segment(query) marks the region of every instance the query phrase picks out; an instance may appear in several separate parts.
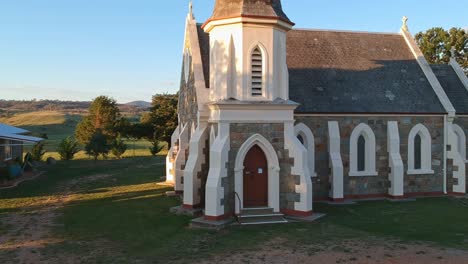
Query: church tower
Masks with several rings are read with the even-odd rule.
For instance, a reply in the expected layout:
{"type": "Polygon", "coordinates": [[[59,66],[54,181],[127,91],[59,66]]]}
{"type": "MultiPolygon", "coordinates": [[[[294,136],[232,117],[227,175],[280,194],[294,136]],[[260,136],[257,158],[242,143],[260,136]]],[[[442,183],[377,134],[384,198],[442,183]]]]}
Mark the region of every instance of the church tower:
{"type": "Polygon", "coordinates": [[[307,164],[307,151],[294,134],[294,111],[299,104],[289,101],[289,77],[286,56],[286,46],[287,34],[292,28],[294,24],[283,11],[280,0],[216,0],[213,14],[202,26],[203,30],[210,35],[210,68],[209,115],[208,124],[212,141],[209,158],[209,171],[206,184],[205,217],[209,220],[218,220],[234,214],[240,214],[248,207],[264,207],[273,212],[300,215],[310,215],[312,211],[312,185],[307,164]]]}
{"type": "Polygon", "coordinates": [[[294,25],[283,11],[280,0],[216,0],[213,14],[203,26],[204,31],[210,34],[210,86],[212,90],[210,94],[211,101],[234,99],[241,101],[272,101],[278,98],[288,100],[288,74],[286,62],[286,34],[294,25]]]}

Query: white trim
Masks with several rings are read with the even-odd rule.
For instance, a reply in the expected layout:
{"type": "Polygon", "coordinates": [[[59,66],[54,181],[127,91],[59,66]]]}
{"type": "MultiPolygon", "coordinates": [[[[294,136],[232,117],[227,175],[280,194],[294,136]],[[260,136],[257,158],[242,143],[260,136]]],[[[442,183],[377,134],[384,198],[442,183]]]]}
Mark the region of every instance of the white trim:
{"type": "Polygon", "coordinates": [[[453,69],[459,78],[461,82],[462,82],[468,92],[468,78],[465,74],[463,70],[458,63],[454,58],[451,58],[449,64],[453,69]]]}
{"type": "Polygon", "coordinates": [[[328,146],[328,150],[330,157],[330,164],[331,172],[329,178],[331,186],[330,190],[329,197],[333,199],[343,199],[344,197],[343,169],[343,164],[341,155],[340,151],[341,145],[339,126],[337,121],[328,121],[328,131],[329,135],[328,146]]]}
{"type": "Polygon", "coordinates": [[[400,152],[400,136],[397,121],[389,121],[387,127],[387,148],[389,155],[389,165],[390,171],[388,177],[391,184],[388,190],[389,195],[396,197],[404,195],[404,167],[400,152]]]}
{"type": "Polygon", "coordinates": [[[258,26],[262,26],[263,23],[267,27],[271,27],[271,24],[275,26],[279,29],[286,31],[292,30],[292,25],[282,20],[273,18],[262,18],[242,17],[236,17],[232,18],[229,18],[209,21],[208,23],[203,26],[203,30],[208,33],[218,26],[237,24],[248,24],[252,23],[258,26]]]}
{"type": "MultiPolygon", "coordinates": [[[[278,158],[275,150],[268,140],[259,134],[255,134],[245,141],[239,149],[235,161],[235,191],[239,196],[243,207],[243,186],[244,164],[245,157],[251,148],[256,145],[262,149],[267,159],[268,165],[268,206],[276,212],[280,212],[280,202],[279,198],[280,192],[280,187],[279,174],[280,170],[278,158]]],[[[239,208],[240,208],[238,199],[235,199],[235,208],[236,214],[240,214],[239,208]]]]}
{"type": "Polygon", "coordinates": [[[225,197],[225,189],[222,184],[222,179],[228,177],[228,172],[226,164],[229,160],[230,142],[230,129],[229,124],[218,124],[218,135],[213,145],[210,149],[210,167],[206,185],[205,203],[205,215],[210,216],[220,216],[225,214],[224,210],[224,206],[221,202],[225,197]]]}
{"type": "Polygon", "coordinates": [[[351,135],[350,140],[350,167],[349,176],[378,176],[376,169],[376,142],[375,135],[372,129],[366,123],[361,123],[354,129],[351,135]],[[358,171],[358,140],[361,135],[364,136],[365,142],[365,171],[358,171]]]}
{"type": "Polygon", "coordinates": [[[468,160],[467,159],[466,152],[466,136],[463,129],[458,125],[457,124],[453,124],[452,127],[454,132],[457,137],[457,149],[461,156],[464,161],[468,160]]]}
{"type": "Polygon", "coordinates": [[[315,170],[315,139],[313,133],[310,129],[309,127],[302,123],[298,123],[294,128],[296,137],[298,137],[300,134],[304,141],[304,145],[306,148],[308,157],[307,158],[307,165],[308,165],[311,176],[316,178],[317,174],[315,170]]]}
{"type": "Polygon", "coordinates": [[[352,114],[353,113],[347,114],[322,113],[312,114],[314,113],[307,114],[295,113],[294,116],[301,117],[315,117],[313,116],[322,117],[327,117],[331,116],[336,117],[349,117],[347,116],[356,117],[369,117],[367,116],[373,117],[377,116],[388,117],[413,117],[417,116],[418,117],[422,116],[427,117],[442,117],[447,114],[443,113],[437,114],[377,114],[371,114],[361,113],[363,114],[358,113],[352,114]]]}
{"type": "Polygon", "coordinates": [[[456,111],[449,99],[440,83],[423,54],[419,48],[411,33],[405,30],[401,30],[401,34],[411,51],[434,91],[444,108],[448,113],[450,117],[455,117],[456,111]]]}
{"type": "Polygon", "coordinates": [[[205,155],[203,151],[206,147],[205,145],[208,134],[207,124],[203,122],[196,130],[191,137],[189,151],[189,155],[184,171],[184,184],[183,205],[196,205],[200,203],[201,199],[200,195],[198,190],[202,187],[201,179],[198,178],[198,173],[202,170],[202,166],[205,161],[205,155]]]}
{"type": "Polygon", "coordinates": [[[408,167],[407,174],[415,175],[416,174],[434,174],[434,171],[432,169],[432,140],[429,131],[425,126],[421,124],[416,124],[411,130],[408,137],[408,167]],[[419,134],[421,138],[421,169],[415,169],[415,162],[414,157],[415,153],[414,146],[414,138],[419,134]]]}

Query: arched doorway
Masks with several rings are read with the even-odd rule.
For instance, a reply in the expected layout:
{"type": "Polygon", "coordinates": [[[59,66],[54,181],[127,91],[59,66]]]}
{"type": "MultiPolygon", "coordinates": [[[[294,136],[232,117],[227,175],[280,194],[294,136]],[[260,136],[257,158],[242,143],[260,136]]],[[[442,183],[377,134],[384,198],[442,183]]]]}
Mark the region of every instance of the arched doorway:
{"type": "Polygon", "coordinates": [[[244,194],[243,201],[244,199],[244,207],[264,207],[268,206],[268,162],[264,152],[258,145],[254,145],[248,152],[244,160],[243,186],[244,194]]]}

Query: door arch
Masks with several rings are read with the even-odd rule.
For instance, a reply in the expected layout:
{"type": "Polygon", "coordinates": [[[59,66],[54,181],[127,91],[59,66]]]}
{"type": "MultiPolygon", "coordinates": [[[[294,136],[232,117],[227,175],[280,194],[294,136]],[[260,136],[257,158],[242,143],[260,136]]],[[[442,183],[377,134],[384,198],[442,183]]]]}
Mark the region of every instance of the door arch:
{"type": "Polygon", "coordinates": [[[262,150],[267,162],[267,167],[266,165],[267,173],[268,197],[268,207],[273,208],[274,212],[279,212],[280,208],[280,201],[279,197],[280,193],[279,182],[279,174],[280,170],[278,157],[274,148],[267,139],[259,134],[255,134],[245,141],[238,151],[235,162],[235,191],[238,195],[240,199],[235,199],[235,212],[240,214],[240,209],[244,204],[244,162],[249,151],[255,146],[256,146],[262,150]]]}

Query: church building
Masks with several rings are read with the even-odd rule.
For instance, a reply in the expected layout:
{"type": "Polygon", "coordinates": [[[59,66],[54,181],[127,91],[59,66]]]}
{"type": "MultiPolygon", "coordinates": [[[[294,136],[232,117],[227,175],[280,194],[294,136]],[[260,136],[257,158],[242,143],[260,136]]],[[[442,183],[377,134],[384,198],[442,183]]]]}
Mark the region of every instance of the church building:
{"type": "Polygon", "coordinates": [[[397,199],[428,196],[466,195],[468,112],[468,80],[463,70],[453,58],[448,65],[429,65],[408,29],[406,17],[399,33],[358,32],[333,30],[294,29],[294,22],[284,13],[280,0],[216,0],[212,16],[202,24],[197,22],[190,8],[186,23],[178,114],[179,124],[172,137],[172,144],[167,157],[167,182],[174,185],[175,191],[183,195],[182,209],[191,210],[202,209],[204,221],[215,222],[238,216],[247,223],[277,223],[285,221],[283,216],[306,218],[314,215],[313,201],[330,201],[334,203],[370,198],[397,199]]]}

